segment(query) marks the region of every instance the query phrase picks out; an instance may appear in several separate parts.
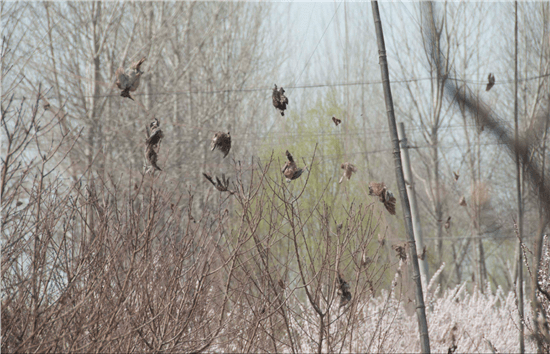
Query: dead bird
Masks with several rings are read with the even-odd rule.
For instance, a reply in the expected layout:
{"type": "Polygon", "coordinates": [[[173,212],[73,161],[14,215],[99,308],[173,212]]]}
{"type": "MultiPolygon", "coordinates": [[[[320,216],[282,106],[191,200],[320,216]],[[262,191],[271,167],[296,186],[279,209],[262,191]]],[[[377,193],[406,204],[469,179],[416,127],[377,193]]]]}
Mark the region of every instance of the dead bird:
{"type": "Polygon", "coordinates": [[[486,87],[486,91],[489,91],[495,84],[495,76],[491,73],[489,73],[488,78],[488,82],[486,87]]]}
{"type": "Polygon", "coordinates": [[[395,207],[396,203],[396,199],[393,195],[391,191],[388,190],[383,182],[379,183],[375,182],[370,182],[368,188],[369,186],[369,195],[379,197],[379,201],[383,203],[386,208],[391,215],[396,215],[395,207]]]}
{"type": "Polygon", "coordinates": [[[120,96],[125,97],[135,100],[130,96],[130,91],[135,92],[139,86],[141,75],[144,73],[141,70],[141,66],[146,59],[144,56],[141,60],[132,64],[129,69],[125,70],[121,67],[118,68],[115,74],[116,78],[117,78],[116,83],[117,87],[122,91],[120,96]]]}
{"type": "Polygon", "coordinates": [[[405,244],[399,245],[393,245],[392,248],[393,249],[396,251],[396,256],[401,260],[406,263],[407,257],[406,249],[407,245],[405,242],[405,244]]]}
{"type": "Polygon", "coordinates": [[[345,176],[348,180],[349,180],[354,172],[357,172],[357,168],[352,164],[348,162],[341,164],[341,169],[344,169],[344,172],[338,183],[341,184],[345,176]]]}
{"type": "Polygon", "coordinates": [[[341,120],[334,117],[332,117],[332,120],[337,127],[339,124],[341,124],[341,120]]]}
{"type": "Polygon", "coordinates": [[[234,191],[229,190],[229,178],[226,179],[224,174],[222,174],[222,178],[221,182],[220,180],[216,175],[216,183],[213,179],[209,174],[205,173],[203,173],[203,175],[206,179],[212,183],[217,190],[221,192],[229,192],[230,194],[234,194],[234,191]]]}
{"type": "Polygon", "coordinates": [[[217,148],[224,154],[224,158],[227,156],[231,148],[231,139],[230,132],[226,133],[220,132],[216,132],[213,137],[211,143],[211,151],[213,151],[217,148]]]}
{"type": "Polygon", "coordinates": [[[340,297],[340,307],[347,305],[351,300],[352,299],[352,295],[350,291],[350,285],[345,281],[341,275],[342,274],[338,274],[338,288],[337,292],[340,297]]]}
{"type": "Polygon", "coordinates": [[[283,115],[284,117],[284,112],[287,108],[288,103],[289,103],[288,99],[284,94],[285,91],[282,86],[280,89],[277,89],[277,85],[275,83],[273,90],[272,99],[274,107],[280,111],[282,117],[283,115]]]}
{"type": "Polygon", "coordinates": [[[158,157],[158,151],[160,148],[160,142],[164,136],[162,131],[160,128],[160,123],[156,117],[146,129],[147,131],[147,138],[145,142],[145,156],[150,165],[147,169],[146,173],[150,172],[152,169],[162,171],[162,169],[157,165],[158,157]]]}
{"type": "Polygon", "coordinates": [[[148,134],[149,135],[146,141],[147,146],[148,145],[158,145],[164,136],[162,131],[160,128],[160,124],[157,118],[156,117],[152,123],[151,121],[150,126],[149,126],[151,130],[148,134]]]}
{"type": "Polygon", "coordinates": [[[286,178],[286,181],[289,182],[292,180],[299,178],[303,172],[303,169],[301,168],[298,169],[296,164],[292,156],[289,152],[288,149],[285,153],[288,159],[288,160],[283,167],[282,171],[281,171],[286,178]]]}

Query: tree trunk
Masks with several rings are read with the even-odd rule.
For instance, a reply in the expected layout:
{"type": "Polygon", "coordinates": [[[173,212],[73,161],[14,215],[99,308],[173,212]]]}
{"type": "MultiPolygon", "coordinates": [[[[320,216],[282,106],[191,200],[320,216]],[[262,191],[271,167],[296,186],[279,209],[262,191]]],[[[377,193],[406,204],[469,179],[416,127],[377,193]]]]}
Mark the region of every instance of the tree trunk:
{"type": "MultiPolygon", "coordinates": [[[[411,210],[411,214],[413,222],[413,231],[418,251],[423,254],[424,245],[420,220],[419,210],[417,204],[413,176],[410,164],[410,160],[408,150],[408,143],[403,122],[398,124],[398,130],[399,138],[403,152],[402,156],[403,162],[405,180],[407,187],[407,192],[409,197],[411,210]]],[[[427,288],[429,279],[428,264],[427,259],[423,257],[420,261],[420,271],[422,283],[424,288],[427,288]]]]}
{"type": "Polygon", "coordinates": [[[379,51],[379,61],[381,69],[381,75],[384,88],[384,94],[391,138],[393,145],[396,176],[404,218],[407,237],[409,245],[409,252],[413,268],[413,280],[416,286],[416,312],[418,321],[420,338],[421,349],[423,353],[430,353],[430,346],[421,279],[418,259],[412,224],[409,201],[407,194],[401,160],[397,130],[393,107],[393,102],[389,78],[389,73],[384,40],[379,10],[377,1],[372,1],[371,3],[379,51]]]}
{"type": "MultiPolygon", "coordinates": [[[[519,321],[519,335],[520,353],[524,353],[524,327],[523,323],[524,319],[523,294],[523,263],[521,246],[523,229],[523,218],[522,197],[521,182],[522,168],[519,154],[516,149],[516,180],[517,196],[518,210],[517,231],[519,240],[518,247],[519,251],[517,260],[518,264],[518,272],[517,285],[519,321]]],[[[514,4],[515,12],[515,53],[514,90],[514,114],[515,142],[516,146],[519,146],[518,117],[518,20],[517,15],[518,9],[517,0],[514,4]]]]}

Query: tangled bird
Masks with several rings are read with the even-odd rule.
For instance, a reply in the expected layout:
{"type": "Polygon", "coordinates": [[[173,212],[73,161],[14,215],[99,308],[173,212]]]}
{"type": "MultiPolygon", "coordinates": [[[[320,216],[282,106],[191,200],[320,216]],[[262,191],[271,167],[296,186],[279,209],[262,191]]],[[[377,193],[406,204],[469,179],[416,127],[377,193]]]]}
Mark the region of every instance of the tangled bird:
{"type": "Polygon", "coordinates": [[[281,171],[286,178],[286,181],[289,182],[292,180],[299,178],[303,172],[303,169],[301,168],[298,169],[296,164],[292,156],[289,152],[288,149],[285,153],[288,159],[288,160],[283,167],[282,171],[281,171]]]}
{"type": "Polygon", "coordinates": [[[338,290],[337,292],[340,297],[340,307],[347,305],[352,298],[352,295],[350,291],[350,285],[344,280],[340,274],[338,274],[338,290]]]}
{"type": "Polygon", "coordinates": [[[220,132],[216,132],[213,137],[211,143],[211,151],[213,151],[217,148],[224,154],[224,158],[227,156],[231,148],[231,139],[230,132],[226,133],[220,132]]]}
{"type": "Polygon", "coordinates": [[[357,168],[352,164],[348,162],[341,164],[341,169],[344,169],[344,172],[338,183],[341,184],[345,176],[348,180],[349,180],[354,172],[357,172],[357,168]]]}
{"type": "Polygon", "coordinates": [[[488,91],[494,86],[495,82],[495,76],[491,73],[489,73],[488,78],[488,82],[486,87],[486,91],[488,91]]]}
{"type": "Polygon", "coordinates": [[[407,243],[403,244],[395,245],[392,245],[392,250],[393,248],[396,253],[396,256],[401,260],[404,262],[406,262],[407,258],[407,254],[406,250],[407,248],[407,243]]]}
{"type": "Polygon", "coordinates": [[[216,175],[216,183],[211,176],[206,173],[203,173],[204,177],[213,184],[216,189],[221,192],[230,192],[228,193],[233,194],[236,192],[229,190],[229,178],[226,179],[224,174],[222,174],[222,178],[221,182],[220,180],[216,175]]]}
{"type": "Polygon", "coordinates": [[[391,215],[396,215],[395,207],[396,203],[396,199],[390,191],[386,187],[384,183],[370,182],[369,185],[369,195],[379,197],[379,201],[383,203],[385,207],[391,215]]]}
{"type": "Polygon", "coordinates": [[[152,123],[151,121],[149,128],[147,128],[147,135],[145,151],[145,156],[150,165],[147,170],[146,173],[150,172],[152,169],[162,171],[157,165],[158,155],[158,151],[160,148],[160,142],[164,136],[162,131],[160,128],[160,123],[156,117],[152,123]]]}
{"type": "Polygon", "coordinates": [[[289,103],[288,99],[284,94],[284,90],[282,86],[280,89],[277,89],[277,85],[275,83],[274,87],[272,97],[274,107],[280,111],[282,117],[283,115],[284,117],[284,112],[287,108],[288,103],[289,103]]]}
{"type": "Polygon", "coordinates": [[[122,90],[121,95],[122,97],[126,97],[135,100],[130,96],[130,91],[135,92],[138,87],[140,82],[140,78],[143,73],[140,68],[143,63],[146,59],[144,56],[141,60],[132,64],[129,69],[125,71],[124,68],[120,67],[117,70],[115,74],[117,79],[116,84],[118,88],[122,90]]]}
{"type": "Polygon", "coordinates": [[[149,136],[146,141],[147,146],[148,145],[158,145],[163,137],[163,133],[161,129],[160,128],[160,124],[157,118],[155,118],[153,122],[150,123],[150,127],[151,131],[149,136]]]}

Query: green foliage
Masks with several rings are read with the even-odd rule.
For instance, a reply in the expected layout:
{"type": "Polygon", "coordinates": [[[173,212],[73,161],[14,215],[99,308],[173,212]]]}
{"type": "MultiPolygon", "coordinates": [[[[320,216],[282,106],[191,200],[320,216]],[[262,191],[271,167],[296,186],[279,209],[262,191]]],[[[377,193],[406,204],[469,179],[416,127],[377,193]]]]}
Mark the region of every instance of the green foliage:
{"type": "MultiPolygon", "coordinates": [[[[279,181],[285,181],[280,171],[286,160],[285,153],[286,149],[292,154],[299,167],[307,166],[311,174],[309,178],[307,189],[299,202],[303,208],[311,208],[321,200],[330,207],[335,209],[341,206],[348,207],[356,194],[349,192],[359,190],[357,176],[352,177],[351,181],[344,181],[341,185],[337,183],[343,171],[339,166],[343,163],[344,149],[343,130],[342,125],[336,127],[330,117],[342,117],[344,111],[337,98],[336,91],[331,89],[326,97],[320,98],[313,106],[306,110],[305,115],[300,115],[294,111],[289,112],[277,122],[276,127],[268,136],[265,141],[277,143],[273,145],[263,144],[260,149],[259,154],[262,161],[268,161],[272,154],[277,163],[277,168],[270,169],[270,177],[279,181]],[[315,150],[315,158],[312,165],[311,159],[315,150]]],[[[300,178],[289,183],[289,189],[294,193],[300,192],[306,181],[307,176],[305,172],[300,178]]],[[[361,170],[361,161],[351,161],[361,170]]],[[[347,122],[349,130],[356,130],[357,127],[349,126],[351,122],[347,122]]]]}
{"type": "MultiPolygon", "coordinates": [[[[360,180],[355,173],[349,181],[345,179],[341,184],[337,184],[343,172],[339,165],[345,162],[344,138],[342,125],[335,126],[331,117],[344,117],[344,110],[338,100],[336,90],[328,91],[327,96],[320,99],[302,115],[294,111],[288,111],[284,117],[280,117],[275,127],[265,139],[258,152],[262,167],[274,158],[267,176],[275,192],[269,188],[262,193],[270,193],[269,199],[276,198],[275,193],[280,194],[282,190],[286,190],[285,200],[292,201],[302,192],[307,179],[307,186],[298,203],[293,203],[296,212],[302,217],[317,207],[330,209],[331,219],[325,221],[330,224],[331,229],[336,230],[336,226],[347,219],[350,207],[357,208],[370,202],[366,195],[366,183],[360,180]],[[299,168],[307,167],[310,173],[305,171],[300,178],[287,183],[281,172],[282,167],[286,161],[286,149],[292,154],[299,168]],[[279,190],[274,183],[285,186],[279,190]],[[311,162],[315,150],[314,163],[311,162]]],[[[323,222],[318,214],[302,226],[306,242],[316,243],[321,236],[319,223],[323,222]]],[[[269,230],[269,224],[277,223],[282,226],[281,232],[286,233],[288,215],[281,215],[277,210],[270,210],[268,214],[273,217],[269,220],[261,223],[258,231],[263,234],[269,230]]],[[[347,122],[349,131],[357,131],[354,122],[347,122]]],[[[349,161],[359,168],[363,168],[363,161],[349,161]]],[[[272,208],[274,205],[264,205],[254,207],[272,208]]],[[[317,251],[323,253],[323,246],[319,244],[317,251]]],[[[370,224],[366,217],[363,224],[370,224]]],[[[285,203],[281,202],[276,203],[281,207],[285,203]]]]}

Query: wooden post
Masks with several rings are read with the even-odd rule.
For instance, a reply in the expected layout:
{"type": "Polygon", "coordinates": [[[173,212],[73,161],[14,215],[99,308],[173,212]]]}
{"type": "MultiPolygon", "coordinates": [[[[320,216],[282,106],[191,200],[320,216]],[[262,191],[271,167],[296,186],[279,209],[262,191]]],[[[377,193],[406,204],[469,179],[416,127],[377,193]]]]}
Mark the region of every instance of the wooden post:
{"type": "Polygon", "coordinates": [[[394,114],[393,103],[390,85],[387,58],[379,10],[377,1],[372,1],[371,3],[378,44],[379,54],[379,61],[384,92],[386,108],[390,132],[393,148],[394,161],[401,205],[402,205],[406,231],[409,247],[413,270],[413,280],[416,286],[416,311],[419,328],[421,349],[423,353],[430,353],[430,347],[424,300],[417,253],[412,224],[409,201],[406,190],[400,154],[399,141],[397,133],[397,128],[394,114]]]}
{"type": "Polygon", "coordinates": [[[516,160],[516,182],[517,194],[518,212],[517,229],[519,241],[518,242],[518,271],[517,284],[519,323],[519,335],[520,353],[524,353],[525,349],[524,344],[524,327],[523,284],[523,261],[521,245],[522,241],[523,225],[523,216],[521,183],[522,167],[520,159],[519,152],[517,148],[519,143],[518,126],[518,16],[517,18],[518,6],[517,1],[515,1],[515,64],[514,81],[515,85],[514,94],[514,122],[515,128],[516,160]]]}
{"type": "MultiPolygon", "coordinates": [[[[405,131],[404,123],[398,123],[398,136],[402,153],[401,157],[403,165],[403,169],[408,197],[409,197],[412,221],[412,224],[417,251],[421,254],[423,254],[424,245],[422,231],[420,222],[419,211],[417,205],[416,195],[415,190],[408,149],[408,143],[405,131]]],[[[429,271],[427,259],[419,259],[421,281],[422,281],[423,288],[427,288],[429,277],[429,271]]]]}

